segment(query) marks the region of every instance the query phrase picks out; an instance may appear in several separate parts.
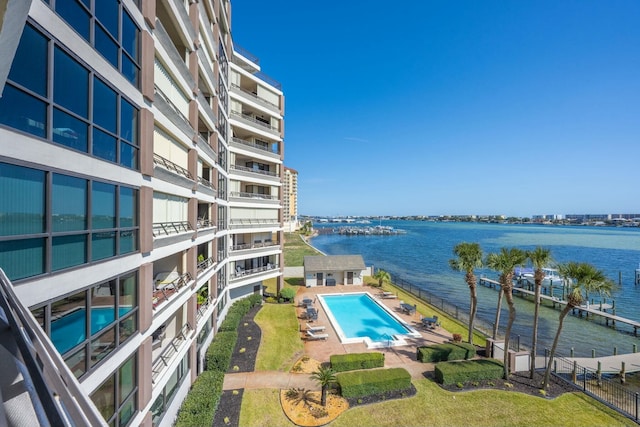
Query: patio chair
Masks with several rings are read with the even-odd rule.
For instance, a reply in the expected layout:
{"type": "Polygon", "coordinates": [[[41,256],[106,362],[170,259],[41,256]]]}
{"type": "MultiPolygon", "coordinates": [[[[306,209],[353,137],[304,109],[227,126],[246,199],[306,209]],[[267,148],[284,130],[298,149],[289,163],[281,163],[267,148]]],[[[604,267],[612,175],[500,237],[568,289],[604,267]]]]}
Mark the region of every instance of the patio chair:
{"type": "Polygon", "coordinates": [[[325,326],[321,325],[315,326],[313,326],[308,323],[306,323],[307,331],[316,332],[320,332],[325,330],[325,326]]]}
{"type": "Polygon", "coordinates": [[[328,338],[329,335],[325,333],[321,334],[315,334],[312,332],[308,330],[306,332],[307,337],[310,339],[316,340],[323,339],[323,340],[328,338]]]}

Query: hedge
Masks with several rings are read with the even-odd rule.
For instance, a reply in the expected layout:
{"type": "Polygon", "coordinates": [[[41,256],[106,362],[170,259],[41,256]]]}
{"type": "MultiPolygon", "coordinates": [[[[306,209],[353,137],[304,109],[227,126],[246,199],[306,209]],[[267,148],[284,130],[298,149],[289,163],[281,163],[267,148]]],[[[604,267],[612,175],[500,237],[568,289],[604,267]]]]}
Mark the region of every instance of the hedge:
{"type": "Polygon", "coordinates": [[[207,350],[206,355],[206,369],[226,372],[229,368],[231,359],[237,340],[238,335],[237,331],[223,331],[216,334],[213,341],[207,350]]]}
{"type": "Polygon", "coordinates": [[[336,376],[340,387],[342,396],[346,398],[356,398],[384,393],[389,391],[404,390],[411,388],[411,375],[403,368],[392,368],[390,369],[384,369],[357,371],[341,373],[336,376]]]}
{"type": "Polygon", "coordinates": [[[442,362],[435,365],[435,381],[443,385],[462,383],[473,381],[499,379],[503,377],[503,364],[497,360],[491,359],[480,359],[476,360],[449,362],[442,362]]]}
{"type": "Polygon", "coordinates": [[[466,360],[474,357],[476,353],[476,349],[474,345],[467,343],[444,343],[430,346],[418,347],[417,350],[417,360],[424,363],[433,362],[437,362],[459,360],[466,360]]]}
{"type": "Polygon", "coordinates": [[[331,367],[335,372],[339,372],[362,369],[369,369],[373,368],[384,367],[385,357],[383,353],[377,352],[371,352],[369,353],[359,353],[335,355],[331,355],[330,358],[331,367]]]}
{"type": "Polygon", "coordinates": [[[212,425],[214,417],[216,411],[222,394],[224,377],[224,372],[212,371],[204,371],[196,380],[192,386],[177,415],[175,427],[209,426],[212,425]]]}

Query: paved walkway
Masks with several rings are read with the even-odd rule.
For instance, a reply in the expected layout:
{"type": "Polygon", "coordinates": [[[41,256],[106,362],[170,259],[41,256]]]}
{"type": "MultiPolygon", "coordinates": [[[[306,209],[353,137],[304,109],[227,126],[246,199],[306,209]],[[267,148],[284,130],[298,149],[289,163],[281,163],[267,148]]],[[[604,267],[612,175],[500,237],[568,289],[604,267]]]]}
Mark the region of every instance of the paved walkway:
{"type": "MultiPolygon", "coordinates": [[[[342,344],[320,304],[315,304],[318,311],[318,318],[313,325],[325,325],[329,338],[325,340],[306,340],[303,332],[299,333],[304,342],[304,354],[321,363],[329,362],[330,356],[334,354],[359,353],[371,351],[377,351],[385,354],[385,368],[401,367],[407,370],[415,379],[424,378],[425,372],[433,371],[433,364],[424,364],[416,360],[416,350],[418,346],[428,345],[446,342],[451,338],[451,334],[439,327],[434,330],[426,330],[422,328],[418,313],[409,316],[401,311],[399,299],[378,299],[421,333],[421,338],[406,338],[408,345],[374,349],[369,349],[364,343],[350,344],[342,344]]],[[[309,374],[272,371],[257,371],[245,373],[230,373],[225,375],[223,390],[269,388],[286,389],[294,387],[313,389],[318,388],[317,383],[309,378],[309,374]]],[[[301,288],[296,297],[296,302],[305,297],[314,299],[317,294],[359,292],[368,292],[375,296],[379,291],[368,286],[346,285],[340,285],[332,287],[301,288]]],[[[299,318],[304,309],[300,307],[296,307],[301,332],[306,330],[306,320],[299,318]]],[[[423,313],[428,316],[433,316],[433,313],[423,313]]]]}

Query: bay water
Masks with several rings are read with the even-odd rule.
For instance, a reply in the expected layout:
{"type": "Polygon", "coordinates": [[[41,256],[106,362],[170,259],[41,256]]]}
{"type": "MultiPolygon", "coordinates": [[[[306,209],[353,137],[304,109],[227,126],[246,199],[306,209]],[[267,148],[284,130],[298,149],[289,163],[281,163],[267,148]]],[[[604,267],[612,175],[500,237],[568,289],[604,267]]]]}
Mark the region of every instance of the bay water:
{"type": "MultiPolygon", "coordinates": [[[[442,298],[462,311],[469,311],[469,291],[462,273],[451,270],[447,261],[454,257],[453,247],[462,241],[479,243],[485,253],[496,252],[502,247],[516,247],[527,250],[540,246],[549,248],[556,262],[587,262],[602,270],[617,285],[606,302],[615,304],[616,315],[640,322],[640,285],[634,285],[635,271],[640,262],[640,228],[468,223],[385,220],[382,225],[404,230],[407,234],[387,235],[354,235],[322,234],[312,239],[312,246],[329,255],[361,254],[367,266],[372,265],[442,298]]],[[[565,320],[558,350],[560,354],[568,355],[572,347],[577,357],[602,356],[613,354],[616,347],[618,354],[633,352],[634,343],[640,351],[640,338],[635,336],[632,328],[617,324],[614,329],[597,316],[587,319],[569,315],[565,320]]],[[[534,305],[531,298],[527,300],[515,297],[517,315],[512,334],[512,339],[519,337],[521,344],[525,347],[530,345],[534,305]]],[[[559,309],[542,306],[540,316],[538,338],[540,351],[551,346],[558,325],[559,309]]],[[[498,291],[478,285],[478,319],[489,326],[494,324],[498,291]]],[[[508,314],[506,301],[503,302],[499,333],[504,333],[508,314]]],[[[477,270],[477,275],[497,280],[499,274],[490,270],[477,270]]],[[[344,226],[344,224],[314,224],[315,228],[344,226]]],[[[591,295],[596,302],[600,300],[599,295],[591,295]]]]}

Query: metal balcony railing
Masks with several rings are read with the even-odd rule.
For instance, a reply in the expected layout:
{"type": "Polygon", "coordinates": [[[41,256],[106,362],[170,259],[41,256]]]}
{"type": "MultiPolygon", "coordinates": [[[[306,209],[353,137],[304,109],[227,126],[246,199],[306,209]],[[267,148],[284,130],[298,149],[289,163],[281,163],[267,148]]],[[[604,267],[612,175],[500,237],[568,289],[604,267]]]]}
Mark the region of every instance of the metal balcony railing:
{"type": "Polygon", "coordinates": [[[247,90],[236,84],[232,83],[231,86],[232,90],[236,90],[248,96],[253,100],[272,110],[278,110],[279,106],[269,101],[258,96],[257,93],[247,90]]]}
{"type": "Polygon", "coordinates": [[[210,228],[215,228],[215,223],[212,221],[208,219],[204,218],[198,218],[197,223],[197,229],[210,228]]]}
{"type": "Polygon", "coordinates": [[[162,304],[167,301],[175,295],[190,282],[193,280],[191,274],[188,272],[182,274],[176,279],[170,283],[166,284],[162,284],[164,286],[154,289],[153,294],[153,299],[152,301],[153,309],[155,309],[162,304]]]}
{"type": "Polygon", "coordinates": [[[176,234],[184,232],[193,231],[192,227],[188,221],[178,221],[174,222],[153,223],[153,236],[156,237],[164,235],[169,235],[176,234]]]}
{"type": "Polygon", "coordinates": [[[238,165],[230,165],[230,169],[235,170],[252,173],[274,177],[277,177],[277,173],[272,171],[268,171],[256,169],[244,166],[238,165]]]}
{"type": "Polygon", "coordinates": [[[242,120],[248,121],[249,123],[258,125],[276,133],[280,131],[277,127],[273,126],[269,123],[259,120],[252,116],[244,113],[231,110],[231,115],[236,117],[242,120]]]}
{"type": "Polygon", "coordinates": [[[157,154],[154,153],[154,164],[161,166],[165,169],[177,174],[185,177],[191,180],[194,179],[190,172],[186,169],[157,154]]]}
{"type": "Polygon", "coordinates": [[[262,219],[246,218],[241,219],[231,219],[229,224],[229,228],[259,227],[270,226],[280,226],[280,221],[273,219],[262,219]]]}
{"type": "Polygon", "coordinates": [[[258,274],[268,271],[278,270],[278,265],[276,264],[268,263],[268,264],[254,268],[250,269],[244,269],[240,267],[236,267],[236,271],[231,274],[231,279],[237,279],[258,274]]]}
{"type": "Polygon", "coordinates": [[[213,257],[209,257],[197,263],[197,274],[199,275],[214,265],[215,265],[215,261],[213,257]]]}
{"type": "Polygon", "coordinates": [[[188,334],[192,329],[191,324],[185,323],[179,332],[163,350],[157,358],[152,362],[152,383],[156,384],[156,381],[162,372],[167,368],[182,346],[187,342],[188,334]]]}
{"type": "Polygon", "coordinates": [[[211,305],[213,299],[211,295],[209,295],[204,303],[200,305],[200,306],[197,311],[196,315],[196,319],[199,323],[199,321],[207,310],[211,305]]]}
{"type": "Polygon", "coordinates": [[[266,241],[264,242],[256,243],[250,243],[234,245],[231,248],[232,251],[246,250],[251,249],[256,249],[275,246],[279,246],[279,242],[266,241]]]}
{"type": "Polygon", "coordinates": [[[209,181],[201,177],[198,177],[198,180],[199,184],[212,189],[215,190],[212,183],[209,181]]]}
{"type": "Polygon", "coordinates": [[[278,153],[269,147],[274,144],[265,142],[259,140],[255,142],[244,140],[236,137],[232,137],[230,141],[247,146],[264,151],[269,153],[278,155],[278,153]]]}
{"type": "Polygon", "coordinates": [[[233,197],[240,198],[257,199],[268,200],[272,200],[279,201],[278,196],[276,196],[265,194],[246,192],[230,192],[230,196],[233,197]]]}

